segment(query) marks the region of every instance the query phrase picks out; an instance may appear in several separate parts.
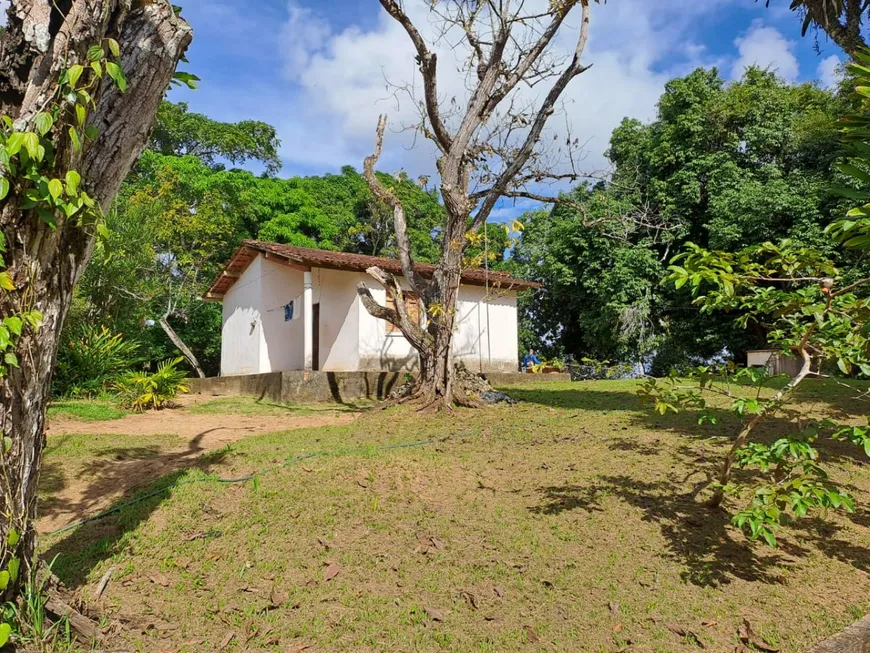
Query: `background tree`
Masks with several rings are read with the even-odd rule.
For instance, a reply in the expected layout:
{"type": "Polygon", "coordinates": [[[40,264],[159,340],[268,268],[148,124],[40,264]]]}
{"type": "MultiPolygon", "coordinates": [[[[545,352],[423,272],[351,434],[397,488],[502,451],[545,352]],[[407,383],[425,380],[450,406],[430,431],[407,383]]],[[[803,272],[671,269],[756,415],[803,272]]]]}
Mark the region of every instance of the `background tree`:
{"type": "MultiPolygon", "coordinates": [[[[287,179],[255,175],[245,170],[224,168],[228,160],[266,164],[278,160],[277,144],[268,125],[251,132],[251,120],[233,124],[214,122],[202,115],[188,121],[190,114],[166,101],[161,106],[151,145],[129,176],[106,220],[108,234],[97,244],[95,256],[78,287],[64,342],[107,328],[139,343],[141,356],[151,365],[184,352],[191,370],[214,376],[219,372],[221,345],[221,305],[199,300],[241,241],[250,238],[388,257],[396,256],[392,217],[374,197],[361,175],[348,165],[337,175],[287,179]]],[[[426,188],[404,177],[378,173],[378,178],[401,197],[407,208],[409,231],[414,239],[413,254],[421,261],[430,262],[438,259],[438,234],[445,214],[435,190],[426,188]]]]}
{"type": "Polygon", "coordinates": [[[37,483],[45,444],[44,425],[46,403],[61,329],[72,299],[73,288],[89,261],[102,211],[108,208],[134,161],[143,150],[162,97],[193,34],[189,27],[166,0],[129,5],[99,0],[75,0],[59,5],[27,0],[12,0],[7,14],[7,29],[0,42],[0,112],[4,116],[0,149],[3,174],[0,184],[0,230],[5,248],[0,314],[4,319],[5,374],[0,382],[0,426],[4,438],[0,453],[0,513],[0,568],[11,573],[7,592],[13,591],[34,557],[35,537],[32,521],[36,511],[37,483]],[[42,316],[42,326],[24,328],[14,319],[37,310],[42,316]]]}
{"type": "Polygon", "coordinates": [[[569,83],[588,68],[581,60],[589,34],[589,0],[564,0],[549,3],[546,9],[526,7],[524,3],[473,1],[430,2],[431,21],[466,57],[463,68],[470,93],[466,101],[455,98],[443,104],[438,92],[439,72],[436,56],[399,0],[381,0],[382,7],[404,30],[414,46],[423,87],[419,133],[433,142],[438,151],[436,164],[440,177],[440,191],[446,214],[437,269],[431,278],[424,278],[417,272],[407,225],[407,211],[400,197],[381,183],[374,171],[382,149],[387,117],[382,116],[377,127],[375,153],[365,160],[363,173],[373,193],[392,209],[399,261],[410,289],[421,299],[426,311],[427,327],[412,322],[405,304],[404,291],[397,278],[376,267],[368,273],[384,287],[397,308],[393,310],[375,302],[365,282],[357,286],[364,305],[370,314],[396,325],[419,354],[420,372],[410,396],[428,406],[449,407],[456,401],[469,404],[469,399],[455,386],[452,347],[457,300],[465,251],[487,220],[499,200],[504,197],[548,198],[537,193],[533,186],[547,180],[578,177],[571,155],[572,140],[570,135],[555,139],[556,146],[539,145],[547,123],[569,83]],[[573,51],[561,58],[554,41],[574,8],[579,8],[578,30],[573,51]],[[542,82],[550,85],[540,101],[525,96],[522,89],[542,82]]]}
{"type": "Polygon", "coordinates": [[[799,245],[814,247],[833,257],[845,270],[859,273],[863,265],[854,254],[839,250],[823,232],[829,221],[847,208],[842,198],[831,193],[832,165],[844,152],[834,123],[849,104],[844,98],[809,84],[788,84],[770,72],[749,68],[740,81],[726,85],[716,70],[700,69],[668,83],[659,102],[657,119],[648,124],[626,119],[612,134],[608,155],[614,166],[611,180],[594,188],[580,187],[571,192],[575,204],[556,207],[546,215],[531,214],[520,219],[528,225],[514,254],[518,273],[542,282],[546,286],[524,301],[522,318],[524,345],[551,349],[553,354],[640,361],[653,351],[652,372],[665,375],[673,365],[694,364],[728,350],[734,355],[765,345],[766,332],[757,326],[750,330],[734,328],[735,313],[700,314],[686,290],[661,285],[668,260],[688,241],[730,253],[751,245],[788,238],[799,245]],[[585,227],[590,219],[600,225],[594,231],[585,227]],[[626,221],[619,218],[635,213],[639,217],[626,221]]]}

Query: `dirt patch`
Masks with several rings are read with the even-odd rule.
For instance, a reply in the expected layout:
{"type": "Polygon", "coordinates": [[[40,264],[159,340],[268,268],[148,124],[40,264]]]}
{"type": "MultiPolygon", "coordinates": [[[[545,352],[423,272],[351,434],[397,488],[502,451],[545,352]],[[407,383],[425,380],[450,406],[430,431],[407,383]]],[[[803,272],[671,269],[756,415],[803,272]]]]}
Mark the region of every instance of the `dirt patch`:
{"type": "Polygon", "coordinates": [[[331,411],[298,414],[290,411],[285,415],[192,414],[189,409],[197,400],[185,399],[178,408],[130,415],[110,422],[93,423],[62,417],[50,420],[48,427],[49,444],[62,437],[95,434],[108,445],[101,448],[98,456],[82,465],[73,461],[56,470],[57,486],[42,502],[37,527],[40,533],[47,533],[99,512],[162,477],[194,467],[204,469],[218,461],[212,456],[205,456],[244,438],[269,433],[347,424],[356,419],[360,413],[331,411]],[[167,436],[145,442],[149,436],[167,436]]]}

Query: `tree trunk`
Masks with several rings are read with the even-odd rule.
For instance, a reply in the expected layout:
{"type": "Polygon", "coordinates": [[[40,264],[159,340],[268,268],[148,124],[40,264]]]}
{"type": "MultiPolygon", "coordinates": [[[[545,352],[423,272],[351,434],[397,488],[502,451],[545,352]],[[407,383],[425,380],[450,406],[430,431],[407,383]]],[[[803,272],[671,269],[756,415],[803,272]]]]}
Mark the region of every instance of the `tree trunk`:
{"type": "MultiPolygon", "coordinates": [[[[73,148],[66,127],[50,132],[57,163],[50,175],[63,179],[67,170],[76,169],[83,179],[82,186],[106,211],[132,165],[145,146],[157,109],[181,56],[193,37],[190,29],[166,0],[130,3],[117,0],[61,0],[55,4],[39,0],[12,0],[6,32],[0,43],[0,111],[32,130],[35,115],[44,109],[57,89],[59,78],[71,64],[87,64],[87,49],[111,37],[121,44],[121,63],[129,84],[124,94],[108,81],[92,92],[97,106],[91,110],[87,123],[99,129],[99,135],[80,153],[73,148]]],[[[56,228],[50,228],[34,211],[19,209],[20,198],[14,190],[0,205],[0,225],[8,246],[4,257],[16,289],[0,293],[0,318],[31,309],[41,310],[45,320],[37,331],[25,331],[15,347],[20,366],[0,380],[0,431],[12,441],[11,449],[0,458],[0,510],[7,519],[0,521],[0,570],[16,558],[21,566],[19,581],[27,577],[34,554],[37,486],[45,442],[44,420],[59,336],[70,305],[73,289],[92,253],[95,229],[58,214],[56,228]],[[11,527],[22,535],[16,547],[5,546],[11,527]]],[[[17,591],[19,583],[11,583],[7,595],[17,591]]]]}
{"type": "Polygon", "coordinates": [[[202,369],[198,360],[194,354],[186,345],[171,326],[168,324],[167,315],[160,318],[159,322],[163,330],[173,343],[181,352],[194,369],[200,378],[206,378],[206,375],[202,369]]]}

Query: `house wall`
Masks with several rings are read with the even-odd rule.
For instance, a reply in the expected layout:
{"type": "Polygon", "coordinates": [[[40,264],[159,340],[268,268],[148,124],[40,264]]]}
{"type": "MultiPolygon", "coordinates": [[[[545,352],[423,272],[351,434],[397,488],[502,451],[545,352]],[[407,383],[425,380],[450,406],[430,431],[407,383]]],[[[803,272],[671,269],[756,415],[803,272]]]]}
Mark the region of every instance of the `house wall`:
{"type": "Polygon", "coordinates": [[[277,262],[258,256],[263,265],[262,304],[263,344],[260,351],[259,373],[263,373],[293,369],[303,369],[303,349],[304,325],[302,299],[304,278],[302,272],[277,262]],[[294,300],[298,300],[294,307],[296,318],[290,321],[285,321],[284,306],[294,300]]]}
{"type": "Polygon", "coordinates": [[[260,373],[260,350],[263,339],[262,326],[260,321],[262,260],[259,256],[251,263],[225,296],[222,309],[222,333],[221,372],[222,376],[260,373]]]}
{"type": "MultiPolygon", "coordinates": [[[[320,303],[319,369],[323,371],[354,371],[359,369],[359,351],[358,342],[360,302],[356,290],[357,274],[348,272],[316,268],[312,270],[313,292],[313,303],[320,303]]],[[[301,369],[301,363],[298,367],[285,369],[301,369]]]]}
{"type": "MultiPolygon", "coordinates": [[[[517,356],[518,331],[517,324],[516,291],[491,291],[488,303],[486,287],[462,286],[459,294],[457,324],[457,331],[454,338],[454,356],[472,370],[487,372],[516,372],[518,367],[517,356]]],[[[386,322],[373,317],[360,305],[359,369],[368,371],[383,370],[393,371],[415,369],[418,365],[417,353],[401,333],[388,333],[386,322]]],[[[358,280],[363,281],[370,290],[374,299],[383,305],[386,301],[386,290],[367,275],[357,274],[358,280]]]]}
{"type": "MultiPolygon", "coordinates": [[[[225,376],[303,369],[304,321],[302,313],[303,273],[258,255],[224,296],[221,374],[225,376]],[[284,305],[295,299],[299,300],[295,307],[297,318],[288,322],[284,319],[284,305]]],[[[376,301],[386,304],[386,291],[367,274],[315,268],[312,272],[313,304],[320,304],[319,367],[323,372],[412,370],[419,365],[416,352],[401,333],[388,333],[386,323],[371,316],[362,305],[355,286],[360,280],[367,285],[376,301]]],[[[457,359],[464,361],[469,369],[486,372],[514,372],[517,368],[517,316],[515,292],[493,291],[486,302],[486,288],[464,285],[460,290],[454,350],[457,359]]]]}

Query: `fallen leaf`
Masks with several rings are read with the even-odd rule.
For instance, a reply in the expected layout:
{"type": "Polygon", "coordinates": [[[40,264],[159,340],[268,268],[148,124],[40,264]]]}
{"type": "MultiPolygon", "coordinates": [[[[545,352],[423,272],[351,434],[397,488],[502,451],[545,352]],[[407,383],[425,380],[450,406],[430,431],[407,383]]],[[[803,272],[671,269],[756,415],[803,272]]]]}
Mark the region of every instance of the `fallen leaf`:
{"type": "Polygon", "coordinates": [[[467,591],[462,591],[461,595],[472,608],[474,610],[478,609],[477,601],[475,595],[467,591]]]}
{"type": "Polygon", "coordinates": [[[157,584],[165,588],[169,586],[170,583],[168,579],[163,573],[158,573],[148,577],[152,583],[157,584]]]}
{"type": "Polygon", "coordinates": [[[333,579],[339,574],[340,570],[340,566],[336,563],[330,563],[326,569],[324,575],[324,580],[328,582],[333,579]]]}
{"type": "Polygon", "coordinates": [[[705,648],[705,646],[697,634],[676,624],[671,623],[666,625],[666,628],[676,635],[689,639],[701,648],[705,648]]]}
{"type": "Polygon", "coordinates": [[[445,548],[443,541],[436,537],[432,537],[431,536],[430,541],[433,547],[438,550],[444,550],[445,548]]]}
{"type": "Polygon", "coordinates": [[[326,549],[326,550],[330,550],[332,548],[328,541],[321,537],[317,538],[318,543],[326,549]]]}
{"type": "Polygon", "coordinates": [[[369,483],[368,480],[364,479],[359,479],[357,482],[360,487],[365,489],[369,487],[369,483]]]}
{"type": "Polygon", "coordinates": [[[434,621],[443,622],[444,618],[444,614],[438,609],[429,607],[425,607],[424,612],[434,621]]]}
{"type": "Polygon", "coordinates": [[[541,640],[531,626],[527,625],[523,627],[528,643],[537,643],[541,640]]]}
{"type": "Polygon", "coordinates": [[[702,622],[701,620],[701,625],[705,627],[711,627],[717,625],[718,622],[715,620],[703,620],[702,622]]]}
{"type": "Polygon", "coordinates": [[[290,516],[293,520],[298,519],[299,515],[299,513],[290,513],[289,517],[290,516]]]}
{"type": "Polygon", "coordinates": [[[310,473],[314,471],[312,468],[308,467],[302,467],[302,470],[305,472],[310,473]]]}
{"type": "Polygon", "coordinates": [[[608,607],[611,613],[616,614],[620,612],[620,607],[618,603],[613,601],[608,602],[608,607]]]}
{"type": "Polygon", "coordinates": [[[301,653],[306,650],[311,648],[312,646],[311,644],[301,643],[302,644],[293,645],[289,647],[286,651],[286,653],[301,653]]]}
{"type": "Polygon", "coordinates": [[[221,642],[219,646],[220,649],[225,649],[236,636],[235,631],[229,631],[221,642]]]}
{"type": "Polygon", "coordinates": [[[623,623],[619,622],[613,627],[612,631],[614,634],[618,634],[622,632],[624,628],[623,623]]]}
{"type": "Polygon", "coordinates": [[[283,605],[289,601],[289,595],[287,592],[283,591],[276,587],[273,587],[270,594],[271,606],[277,608],[283,605]]]}
{"type": "Polygon", "coordinates": [[[495,594],[501,599],[504,595],[505,591],[503,587],[499,586],[495,586],[493,589],[495,594]]]}
{"type": "Polygon", "coordinates": [[[769,653],[778,653],[779,649],[770,645],[760,637],[755,634],[749,621],[745,618],[739,628],[738,626],[738,637],[745,645],[754,647],[755,649],[769,653]]]}

